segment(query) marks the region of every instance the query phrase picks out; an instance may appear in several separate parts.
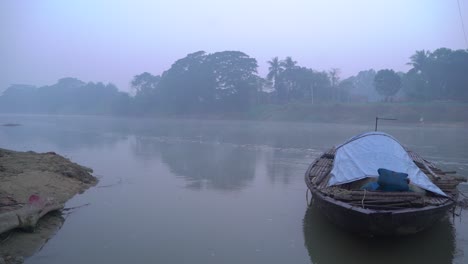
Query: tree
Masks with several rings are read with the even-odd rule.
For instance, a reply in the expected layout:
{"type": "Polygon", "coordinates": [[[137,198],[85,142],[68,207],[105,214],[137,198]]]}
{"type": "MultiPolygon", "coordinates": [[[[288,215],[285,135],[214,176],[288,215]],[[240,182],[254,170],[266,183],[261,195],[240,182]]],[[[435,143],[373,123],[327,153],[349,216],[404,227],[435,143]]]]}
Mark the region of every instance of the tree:
{"type": "Polygon", "coordinates": [[[214,89],[218,107],[229,111],[236,110],[244,110],[252,104],[255,100],[257,90],[258,78],[256,74],[258,65],[256,59],[250,57],[245,53],[238,51],[225,51],[223,52],[218,52],[208,55],[206,62],[206,66],[209,70],[212,79],[214,84],[214,89]]]}
{"type": "Polygon", "coordinates": [[[340,70],[337,68],[332,68],[329,72],[330,79],[332,87],[336,87],[339,83],[340,79],[339,74],[340,74],[340,70]]]}
{"type": "Polygon", "coordinates": [[[159,82],[161,77],[159,76],[155,76],[147,72],[144,72],[144,73],[137,75],[134,76],[131,82],[131,87],[135,90],[137,95],[146,95],[150,94],[154,91],[155,91],[159,82]]]}
{"type": "Polygon", "coordinates": [[[293,60],[290,55],[280,62],[280,65],[283,69],[279,77],[281,81],[277,87],[277,95],[280,102],[289,102],[291,99],[291,93],[294,88],[295,77],[297,74],[297,68],[298,70],[297,62],[293,60]]]}
{"type": "Polygon", "coordinates": [[[333,101],[337,101],[339,100],[339,96],[338,85],[340,80],[339,73],[340,75],[340,70],[337,68],[333,68],[328,72],[331,83],[331,87],[332,91],[331,92],[333,101]]]}
{"type": "Polygon", "coordinates": [[[453,50],[445,48],[440,48],[431,53],[430,60],[426,76],[427,76],[427,81],[428,91],[433,99],[468,100],[468,77],[467,73],[468,63],[468,50],[453,50]]]}
{"type": "Polygon", "coordinates": [[[275,89],[276,90],[278,86],[279,82],[279,77],[283,70],[284,70],[278,58],[279,57],[275,57],[268,61],[267,62],[269,65],[269,71],[267,75],[267,80],[272,81],[273,81],[273,86],[275,89]]]}
{"type": "Polygon", "coordinates": [[[161,112],[177,113],[200,112],[203,105],[207,105],[214,101],[213,81],[209,74],[209,70],[205,68],[205,63],[207,55],[203,50],[190,54],[172,64],[171,68],[165,71],[162,75],[158,85],[160,90],[161,112]]]}
{"type": "Polygon", "coordinates": [[[126,93],[119,92],[116,86],[112,84],[95,83],[91,82],[87,83],[81,81],[75,78],[62,78],[52,85],[39,87],[20,85],[14,85],[7,89],[0,98],[0,106],[2,111],[26,113],[66,114],[105,114],[128,113],[128,106],[130,99],[126,93]]]}
{"type": "Polygon", "coordinates": [[[402,88],[408,98],[416,101],[427,100],[429,95],[427,87],[427,83],[421,72],[418,73],[418,72],[410,70],[408,73],[406,73],[402,79],[402,88]]]}
{"type": "Polygon", "coordinates": [[[314,103],[318,101],[329,101],[331,97],[330,81],[326,72],[318,72],[308,68],[296,66],[294,68],[290,68],[281,73],[280,77],[283,82],[281,83],[285,89],[287,97],[285,97],[283,101],[302,101],[310,103],[314,103]]]}
{"type": "Polygon", "coordinates": [[[6,89],[0,97],[0,111],[10,113],[29,113],[34,112],[35,108],[37,105],[37,88],[31,85],[13,84],[6,89]]]}
{"type": "Polygon", "coordinates": [[[330,81],[328,73],[324,71],[319,72],[317,71],[312,71],[311,76],[312,74],[311,87],[311,91],[313,98],[311,98],[312,103],[319,102],[324,102],[331,101],[332,97],[331,92],[331,81],[330,81]]]}
{"type": "Polygon", "coordinates": [[[381,97],[376,90],[374,86],[374,80],[376,73],[374,69],[368,69],[370,70],[361,71],[355,76],[350,77],[345,80],[352,82],[353,86],[349,90],[349,96],[355,100],[362,101],[369,101],[373,102],[381,100],[381,97]]]}
{"type": "Polygon", "coordinates": [[[155,76],[147,72],[137,75],[135,75],[130,83],[131,87],[135,92],[135,95],[132,101],[133,109],[134,112],[140,114],[147,114],[150,112],[156,112],[160,106],[160,95],[158,87],[159,82],[161,78],[159,75],[155,76]]]}
{"type": "Polygon", "coordinates": [[[414,66],[408,72],[403,79],[404,90],[409,97],[415,100],[468,100],[468,76],[465,71],[468,67],[468,50],[453,50],[445,48],[440,48],[432,52],[428,51],[418,51],[410,57],[411,61],[409,64],[414,66]]]}
{"type": "Polygon", "coordinates": [[[393,96],[398,92],[401,87],[401,81],[400,77],[392,70],[387,69],[378,71],[374,79],[374,86],[378,93],[384,96],[385,96],[385,101],[388,101],[389,97],[393,96]]]}
{"type": "MultiPolygon", "coordinates": [[[[288,96],[289,100],[301,101],[306,99],[311,93],[311,89],[313,89],[312,85],[313,81],[313,70],[303,67],[295,67],[293,68],[287,69],[284,73],[285,76],[283,78],[287,81],[285,82],[288,86],[288,96]]],[[[310,103],[311,99],[308,100],[310,103]]]]}
{"type": "Polygon", "coordinates": [[[256,86],[258,82],[256,78],[257,66],[256,60],[241,52],[237,51],[227,51],[210,54],[209,55],[202,51],[190,54],[174,63],[171,68],[163,73],[160,82],[158,86],[161,91],[162,102],[166,111],[178,113],[193,113],[207,111],[214,111],[219,110],[223,111],[244,110],[251,102],[255,101],[256,86]]]}
{"type": "Polygon", "coordinates": [[[280,64],[284,69],[285,70],[291,70],[295,68],[297,64],[297,61],[295,61],[292,59],[293,58],[289,56],[284,59],[284,60],[280,62],[280,64]]]}
{"type": "Polygon", "coordinates": [[[424,70],[427,65],[430,59],[429,60],[429,56],[432,54],[428,51],[423,50],[419,51],[416,51],[416,53],[410,57],[410,60],[412,60],[408,63],[406,64],[413,66],[413,71],[420,73],[424,70]]]}
{"type": "Polygon", "coordinates": [[[337,91],[337,98],[339,102],[349,102],[350,100],[350,94],[353,89],[355,89],[355,87],[353,81],[348,79],[345,79],[338,84],[337,91]]]}

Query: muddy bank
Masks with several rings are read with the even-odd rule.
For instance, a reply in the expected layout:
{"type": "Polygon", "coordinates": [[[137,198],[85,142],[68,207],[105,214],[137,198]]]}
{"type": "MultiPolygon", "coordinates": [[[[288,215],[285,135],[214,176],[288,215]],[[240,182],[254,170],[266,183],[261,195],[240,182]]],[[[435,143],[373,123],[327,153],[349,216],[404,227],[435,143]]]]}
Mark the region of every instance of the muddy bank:
{"type": "Polygon", "coordinates": [[[0,263],[21,263],[24,258],[33,254],[44,245],[49,238],[53,236],[63,223],[63,219],[57,209],[63,208],[64,203],[75,195],[84,191],[98,182],[92,174],[92,170],[74,163],[67,159],[52,152],[47,153],[21,152],[0,149],[0,222],[0,232],[4,232],[0,236],[0,263]],[[12,227],[20,227],[30,232],[27,232],[12,227]],[[55,211],[54,213],[44,214],[50,211],[55,211]]]}

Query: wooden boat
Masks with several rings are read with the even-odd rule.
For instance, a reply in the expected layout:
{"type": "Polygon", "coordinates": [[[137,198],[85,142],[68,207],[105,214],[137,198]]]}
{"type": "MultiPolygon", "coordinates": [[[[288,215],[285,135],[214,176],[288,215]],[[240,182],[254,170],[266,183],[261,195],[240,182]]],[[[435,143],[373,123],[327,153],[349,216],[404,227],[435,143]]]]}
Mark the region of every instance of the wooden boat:
{"type": "Polygon", "coordinates": [[[413,151],[403,147],[416,166],[426,175],[429,180],[444,192],[446,196],[430,192],[424,194],[409,191],[399,192],[367,191],[360,188],[367,178],[343,184],[330,186],[329,181],[333,176],[331,172],[334,166],[337,147],[333,148],[324,153],[311,164],[305,174],[305,181],[312,195],[312,205],[317,207],[329,220],[340,227],[353,232],[368,236],[393,235],[401,235],[412,234],[424,230],[440,220],[455,206],[458,195],[457,186],[461,181],[466,181],[466,178],[450,175],[438,168],[432,163],[426,160],[413,151]]]}

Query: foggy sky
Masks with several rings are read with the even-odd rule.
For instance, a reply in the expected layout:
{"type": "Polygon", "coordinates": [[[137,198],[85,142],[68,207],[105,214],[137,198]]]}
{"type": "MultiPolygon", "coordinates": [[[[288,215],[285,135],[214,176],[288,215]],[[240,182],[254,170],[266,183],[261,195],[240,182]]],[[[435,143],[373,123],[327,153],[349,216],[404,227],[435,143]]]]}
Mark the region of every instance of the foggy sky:
{"type": "MultiPolygon", "coordinates": [[[[76,77],[84,81],[99,81],[115,83],[121,90],[128,90],[132,76],[147,71],[157,75],[170,67],[173,62],[189,53],[201,50],[212,52],[228,50],[240,50],[257,59],[260,67],[259,72],[263,77],[267,70],[266,61],[275,56],[291,56],[301,65],[321,71],[340,67],[343,77],[355,74],[360,70],[389,68],[406,71],[408,59],[416,50],[444,47],[455,49],[466,49],[456,0],[296,0],[173,0],[161,1],[77,0],[73,1],[53,0],[30,1],[22,0],[1,0],[0,5],[0,91],[15,83],[41,85],[53,84],[61,77],[76,77]]],[[[468,26],[468,0],[460,0],[465,26],[468,26]]]]}

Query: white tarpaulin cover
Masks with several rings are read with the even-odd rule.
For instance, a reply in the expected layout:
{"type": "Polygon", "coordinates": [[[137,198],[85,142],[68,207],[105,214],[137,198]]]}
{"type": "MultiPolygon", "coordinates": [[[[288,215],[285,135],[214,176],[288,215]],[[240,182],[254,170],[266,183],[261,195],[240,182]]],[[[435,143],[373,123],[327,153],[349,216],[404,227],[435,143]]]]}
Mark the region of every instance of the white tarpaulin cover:
{"type": "Polygon", "coordinates": [[[444,192],[430,181],[428,177],[419,169],[405,150],[398,141],[391,136],[381,132],[369,132],[354,137],[338,147],[335,155],[333,168],[331,172],[331,177],[328,183],[329,186],[338,185],[355,181],[368,177],[378,177],[377,169],[382,168],[398,172],[407,173],[411,183],[424,189],[441,195],[446,196],[444,192]]]}

